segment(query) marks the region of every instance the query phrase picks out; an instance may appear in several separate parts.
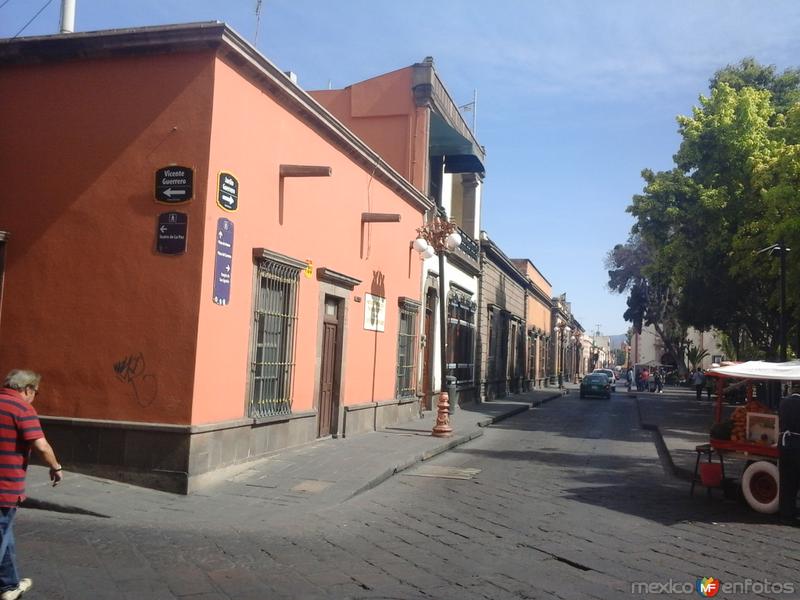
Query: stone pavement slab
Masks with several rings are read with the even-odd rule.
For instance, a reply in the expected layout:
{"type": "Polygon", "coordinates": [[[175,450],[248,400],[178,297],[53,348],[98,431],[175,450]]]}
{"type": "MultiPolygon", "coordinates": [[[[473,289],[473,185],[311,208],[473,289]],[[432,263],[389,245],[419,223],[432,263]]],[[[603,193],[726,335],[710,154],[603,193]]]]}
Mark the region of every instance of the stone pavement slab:
{"type": "Polygon", "coordinates": [[[502,400],[470,404],[457,409],[450,419],[454,432],[450,438],[436,438],[429,434],[435,423],[435,413],[426,412],[424,418],[377,431],[340,439],[323,439],[299,447],[286,449],[248,464],[222,482],[187,496],[177,495],[67,471],[63,482],[54,488],[50,485],[47,468],[31,465],[29,469],[27,490],[29,507],[115,518],[123,516],[129,521],[171,525],[202,522],[204,526],[226,528],[244,524],[252,528],[281,510],[302,507],[311,510],[333,506],[372,488],[399,472],[482,435],[484,427],[563,395],[560,391],[552,388],[517,394],[502,400]]]}

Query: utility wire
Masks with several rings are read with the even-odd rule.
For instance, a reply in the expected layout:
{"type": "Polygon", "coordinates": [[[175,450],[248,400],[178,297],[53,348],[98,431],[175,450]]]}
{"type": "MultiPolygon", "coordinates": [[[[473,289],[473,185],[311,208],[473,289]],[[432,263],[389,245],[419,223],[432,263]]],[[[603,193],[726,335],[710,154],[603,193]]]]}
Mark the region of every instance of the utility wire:
{"type": "Polygon", "coordinates": [[[11,0],[4,0],[0,5],[0,9],[1,9],[11,0]]]}
{"type": "Polygon", "coordinates": [[[53,0],[48,0],[30,20],[12,37],[12,39],[18,37],[42,12],[51,4],[53,0]]]}

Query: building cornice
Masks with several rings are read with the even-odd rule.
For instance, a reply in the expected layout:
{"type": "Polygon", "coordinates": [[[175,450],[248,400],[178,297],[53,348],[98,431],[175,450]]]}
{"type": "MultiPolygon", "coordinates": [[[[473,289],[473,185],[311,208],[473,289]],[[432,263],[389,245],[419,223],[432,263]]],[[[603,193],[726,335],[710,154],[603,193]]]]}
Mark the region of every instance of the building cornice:
{"type": "Polygon", "coordinates": [[[428,58],[424,61],[413,65],[412,85],[415,102],[418,107],[426,107],[430,108],[443,117],[448,124],[464,137],[472,142],[475,148],[479,152],[481,161],[485,160],[485,152],[478,142],[470,128],[464,120],[460,111],[436,72],[432,58],[428,58]]]}
{"type": "Polygon", "coordinates": [[[354,160],[419,210],[430,210],[435,204],[406,180],[375,152],[266,58],[257,49],[224,23],[217,21],[176,25],[108,30],[0,40],[0,65],[29,65],[83,59],[128,57],[189,52],[212,51],[238,69],[248,72],[256,82],[314,125],[354,160]]]}
{"type": "Polygon", "coordinates": [[[500,249],[484,232],[481,232],[480,243],[481,250],[487,257],[492,262],[498,266],[521,286],[527,289],[530,280],[527,276],[520,272],[507,256],[500,249]]]}

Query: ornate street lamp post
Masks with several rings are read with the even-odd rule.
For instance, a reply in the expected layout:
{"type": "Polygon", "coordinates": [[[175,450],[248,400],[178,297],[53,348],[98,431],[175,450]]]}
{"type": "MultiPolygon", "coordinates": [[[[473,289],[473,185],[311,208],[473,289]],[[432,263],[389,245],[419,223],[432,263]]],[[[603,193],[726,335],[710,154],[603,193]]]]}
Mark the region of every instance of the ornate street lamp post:
{"type": "Polygon", "coordinates": [[[438,254],[439,270],[439,313],[440,335],[440,392],[437,407],[437,416],[436,423],[432,431],[432,435],[438,437],[449,437],[452,433],[452,429],[449,423],[449,396],[447,390],[447,341],[445,271],[445,264],[444,255],[445,251],[452,251],[460,245],[462,240],[455,223],[447,220],[444,216],[436,216],[426,225],[417,229],[419,236],[413,243],[413,247],[425,258],[431,258],[434,254],[438,254]]]}
{"type": "Polygon", "coordinates": [[[575,343],[574,353],[575,359],[574,363],[575,367],[574,369],[575,383],[577,383],[577,378],[580,377],[580,373],[582,365],[581,344],[581,335],[580,331],[576,330],[573,334],[574,343],[575,343]]]}

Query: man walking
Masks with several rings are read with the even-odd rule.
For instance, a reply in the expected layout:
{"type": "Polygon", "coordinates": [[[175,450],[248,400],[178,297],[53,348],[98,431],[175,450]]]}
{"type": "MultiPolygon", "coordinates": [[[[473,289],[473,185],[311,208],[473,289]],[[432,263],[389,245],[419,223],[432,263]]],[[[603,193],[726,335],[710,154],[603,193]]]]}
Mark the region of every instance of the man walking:
{"type": "Polygon", "coordinates": [[[7,375],[0,396],[0,471],[0,600],[16,600],[32,587],[32,580],[28,578],[20,579],[17,570],[13,526],[13,522],[17,507],[25,498],[25,480],[30,450],[35,450],[50,470],[50,478],[55,487],[62,479],[62,468],[42,431],[37,414],[32,404],[38,392],[41,376],[31,371],[23,370],[13,370],[7,375]]]}
{"type": "Polygon", "coordinates": [[[692,382],[695,388],[696,394],[696,400],[700,401],[702,397],[702,394],[705,383],[705,376],[701,368],[697,368],[694,373],[692,378],[692,382]]]}

